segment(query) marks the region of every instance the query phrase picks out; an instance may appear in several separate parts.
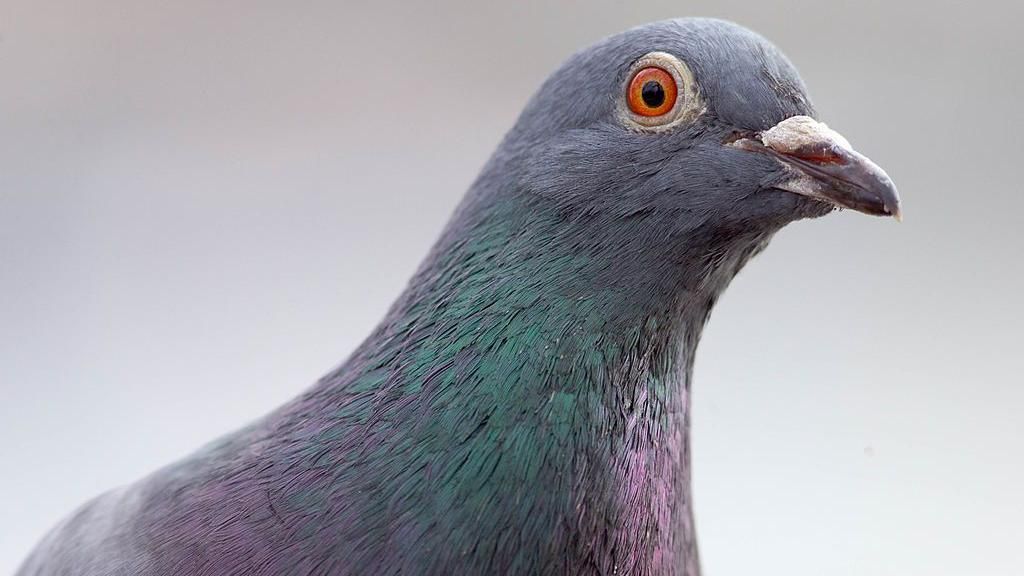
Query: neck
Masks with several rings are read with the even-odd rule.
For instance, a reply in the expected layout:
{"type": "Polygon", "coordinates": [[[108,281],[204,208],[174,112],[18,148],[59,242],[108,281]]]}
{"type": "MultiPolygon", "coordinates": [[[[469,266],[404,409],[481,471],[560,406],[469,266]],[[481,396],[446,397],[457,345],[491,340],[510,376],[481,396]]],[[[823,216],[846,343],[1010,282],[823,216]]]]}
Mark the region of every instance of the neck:
{"type": "MultiPolygon", "coordinates": [[[[448,551],[451,564],[501,572],[560,568],[571,572],[696,574],[698,570],[691,509],[688,430],[691,367],[699,335],[716,296],[755,247],[731,259],[716,251],[688,249],[698,239],[679,237],[661,253],[617,239],[616,254],[600,243],[581,243],[580,226],[603,226],[601,222],[568,221],[564,215],[512,206],[483,214],[464,207],[381,326],[348,362],[304,399],[303,413],[313,401],[332,414],[331,450],[370,477],[388,479],[384,503],[394,517],[432,528],[417,541],[448,551]],[[368,445],[381,458],[366,459],[368,445]]],[[[392,539],[397,528],[377,513],[379,528],[384,539],[392,539]]],[[[641,228],[659,225],[639,218],[635,225],[641,228]]]]}

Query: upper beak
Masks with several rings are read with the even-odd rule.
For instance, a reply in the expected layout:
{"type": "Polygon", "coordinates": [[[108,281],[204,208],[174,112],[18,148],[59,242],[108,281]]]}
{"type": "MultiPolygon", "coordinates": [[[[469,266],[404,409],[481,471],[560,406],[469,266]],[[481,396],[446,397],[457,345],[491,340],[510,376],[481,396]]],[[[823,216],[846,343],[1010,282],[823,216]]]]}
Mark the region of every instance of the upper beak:
{"type": "Polygon", "coordinates": [[[773,187],[825,201],[834,205],[874,215],[892,216],[901,221],[900,200],[894,184],[885,172],[868,158],[853,150],[847,140],[824,124],[806,116],[794,116],[783,121],[766,131],[734,141],[732,145],[746,150],[766,152],[772,155],[784,165],[787,171],[787,179],[773,187]]]}

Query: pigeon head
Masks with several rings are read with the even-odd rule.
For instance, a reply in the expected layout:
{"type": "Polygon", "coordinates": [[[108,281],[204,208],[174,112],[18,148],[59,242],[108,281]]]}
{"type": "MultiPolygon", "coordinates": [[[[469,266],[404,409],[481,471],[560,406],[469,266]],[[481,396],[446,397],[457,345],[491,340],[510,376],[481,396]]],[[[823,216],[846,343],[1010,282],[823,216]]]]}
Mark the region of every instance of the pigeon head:
{"type": "Polygon", "coordinates": [[[871,161],[854,151],[843,137],[816,120],[816,114],[796,69],[777,48],[760,36],[738,25],[714,19],[677,19],[645,25],[611,37],[572,56],[547,79],[525,109],[492,162],[491,169],[503,172],[501,180],[518,183],[510,192],[530,198],[532,206],[556,206],[564,218],[562,236],[585,238],[596,245],[598,235],[610,250],[622,253],[634,242],[653,250],[675,241],[716,254],[733,247],[747,249],[792,220],[823,215],[838,206],[871,214],[899,216],[899,202],[892,181],[871,161]]]}

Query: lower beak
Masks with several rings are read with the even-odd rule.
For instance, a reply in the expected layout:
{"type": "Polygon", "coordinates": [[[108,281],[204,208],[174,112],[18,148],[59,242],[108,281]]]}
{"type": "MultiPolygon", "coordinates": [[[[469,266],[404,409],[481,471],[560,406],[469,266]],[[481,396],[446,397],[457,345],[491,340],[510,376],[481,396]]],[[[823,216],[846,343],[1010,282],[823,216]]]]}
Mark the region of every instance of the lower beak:
{"type": "Polygon", "coordinates": [[[737,140],[730,145],[743,149],[771,154],[785,167],[787,176],[776,188],[818,199],[840,207],[848,208],[871,215],[892,216],[901,221],[900,201],[895,185],[885,172],[868,158],[853,150],[845,138],[825,125],[807,116],[793,116],[766,131],[737,140]]]}

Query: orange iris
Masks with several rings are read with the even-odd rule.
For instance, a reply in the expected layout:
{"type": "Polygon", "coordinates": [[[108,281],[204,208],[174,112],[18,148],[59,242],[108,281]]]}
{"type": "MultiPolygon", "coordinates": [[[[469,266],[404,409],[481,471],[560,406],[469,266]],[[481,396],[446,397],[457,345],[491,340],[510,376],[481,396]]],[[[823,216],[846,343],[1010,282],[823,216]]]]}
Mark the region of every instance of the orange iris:
{"type": "Polygon", "coordinates": [[[660,116],[672,110],[676,102],[677,94],[677,86],[674,77],[662,68],[652,66],[639,70],[633,77],[629,84],[627,99],[630,110],[636,114],[649,117],[660,116]]]}

